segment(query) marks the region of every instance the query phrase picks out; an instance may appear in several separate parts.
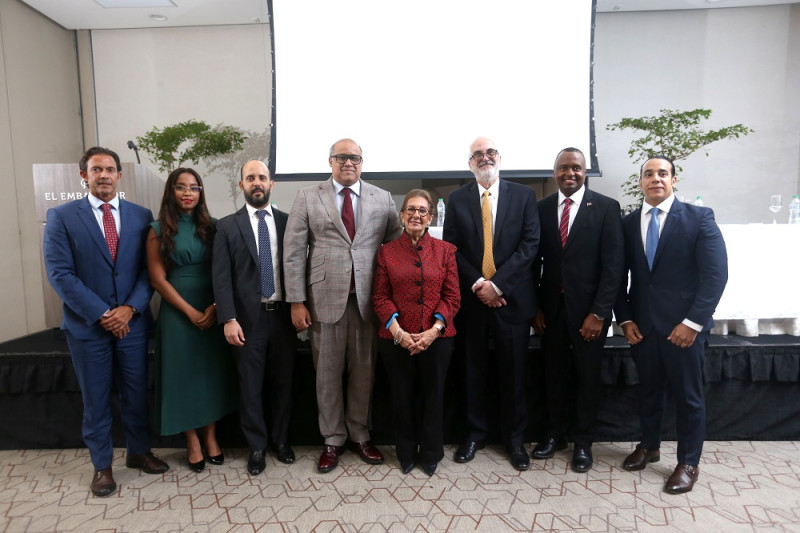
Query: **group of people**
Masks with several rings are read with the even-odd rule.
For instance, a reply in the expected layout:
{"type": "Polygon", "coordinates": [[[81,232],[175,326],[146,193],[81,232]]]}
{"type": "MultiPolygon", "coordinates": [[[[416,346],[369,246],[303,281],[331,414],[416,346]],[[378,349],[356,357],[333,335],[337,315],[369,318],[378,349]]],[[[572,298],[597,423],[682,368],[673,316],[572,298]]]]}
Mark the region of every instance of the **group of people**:
{"type": "Polygon", "coordinates": [[[453,459],[466,464],[486,443],[495,416],[512,467],[527,471],[531,459],[548,459],[573,441],[572,469],[581,473],[591,469],[594,428],[602,395],[601,355],[613,312],[631,346],[639,373],[642,440],[622,465],[634,471],[658,460],[665,389],[668,383],[677,404],[678,465],[664,487],[674,494],[693,489],[706,427],[701,366],[714,311],[728,278],[725,245],[710,209],[682,203],[674,198],[675,168],[667,158],[653,157],[641,167],[642,208],[621,219],[619,203],[585,187],[585,158],[579,150],[567,147],[557,155],[553,175],[559,191],[538,202],[532,188],[500,179],[501,155],[492,139],[478,137],[470,147],[468,164],[476,180],[450,193],[442,241],[426,231],[437,214],[429,192],[415,188],[406,195],[399,213],[390,193],[361,180],[362,149],[353,139],[338,140],[329,150],[330,179],[300,190],[288,215],[269,203],[274,182],[265,163],[254,160],[243,163],[239,184],[246,206],[217,221],[209,216],[202,179],[192,168],[178,168],[168,176],[157,220],[147,210],[116,195],[122,169],[117,153],[99,146],[86,151],[78,166],[90,192],[85,198],[48,210],[43,251],[48,277],[63,302],[63,326],[84,402],[83,433],[95,471],[90,491],[104,497],[117,490],[112,471],[111,408],[112,381],[119,395],[126,440],[126,467],[162,474],[170,467],[150,451],[147,404],[147,341],[152,319],[148,305],[154,288],[162,297],[156,329],[156,426],[162,435],[186,434],[188,466],[195,471],[225,462],[215,431],[217,421],[238,408],[242,432],[250,449],[246,468],[252,476],[264,471],[268,449],[284,464],[296,461],[289,440],[296,336],[308,329],[315,371],[319,427],[324,443],[316,468],[322,473],[334,470],[347,447],[370,465],[385,461],[370,439],[370,409],[376,357],[381,356],[390,387],[397,459],[404,474],[417,466],[432,476],[443,456],[443,393],[457,335],[463,340],[465,436],[453,459]],[[547,434],[529,456],[526,450],[529,328],[542,335],[548,420],[547,434]],[[490,390],[497,390],[497,409],[491,408],[490,390]]]}

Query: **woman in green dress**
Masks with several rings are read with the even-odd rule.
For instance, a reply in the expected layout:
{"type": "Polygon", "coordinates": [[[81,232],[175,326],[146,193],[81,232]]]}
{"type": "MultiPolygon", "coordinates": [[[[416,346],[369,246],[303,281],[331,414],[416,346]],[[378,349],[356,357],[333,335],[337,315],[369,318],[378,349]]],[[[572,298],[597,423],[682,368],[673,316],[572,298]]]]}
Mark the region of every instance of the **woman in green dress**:
{"type": "Polygon", "coordinates": [[[201,441],[202,436],[209,462],[216,465],[222,464],[225,458],[216,438],[216,421],[237,408],[236,371],[221,329],[217,324],[211,277],[211,253],[216,221],[210,217],[206,204],[201,178],[192,168],[177,168],[167,179],[158,218],[152,225],[147,241],[147,259],[151,284],[162,297],[156,332],[156,418],[159,431],[163,436],[184,432],[187,440],[187,460],[192,471],[201,472],[205,466],[205,457],[201,441]]]}

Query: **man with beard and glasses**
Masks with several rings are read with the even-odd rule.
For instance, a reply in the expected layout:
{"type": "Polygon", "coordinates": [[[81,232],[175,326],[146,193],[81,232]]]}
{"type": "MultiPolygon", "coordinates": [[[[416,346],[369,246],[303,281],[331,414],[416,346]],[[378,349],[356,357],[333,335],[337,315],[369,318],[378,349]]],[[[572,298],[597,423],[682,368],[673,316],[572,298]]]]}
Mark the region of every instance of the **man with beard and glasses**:
{"type": "Polygon", "coordinates": [[[530,463],[524,444],[527,421],[526,381],[530,322],[537,313],[536,285],[533,267],[539,244],[539,220],[535,192],[528,187],[499,179],[501,156],[492,140],[478,137],[470,147],[469,166],[476,179],[450,194],[442,238],[458,247],[456,255],[461,289],[461,324],[457,330],[464,336],[465,400],[468,436],[455,453],[455,461],[463,463],[472,461],[476,451],[484,446],[489,433],[489,421],[493,416],[487,406],[487,375],[496,373],[501,438],[507,449],[512,466],[518,470],[528,470],[530,463]],[[490,354],[488,346],[490,337],[494,342],[494,353],[490,354]]]}
{"type": "Polygon", "coordinates": [[[292,405],[293,364],[296,336],[291,324],[290,308],[284,301],[284,286],[282,269],[283,241],[288,215],[271,206],[268,201],[274,185],[266,165],[260,161],[250,160],[242,166],[239,185],[247,204],[236,213],[226,216],[217,222],[212,258],[212,273],[218,320],[224,327],[225,338],[232,348],[239,373],[241,426],[250,449],[247,470],[253,476],[265,469],[265,454],[268,443],[281,463],[292,464],[296,458],[288,442],[288,430],[292,405]]]}

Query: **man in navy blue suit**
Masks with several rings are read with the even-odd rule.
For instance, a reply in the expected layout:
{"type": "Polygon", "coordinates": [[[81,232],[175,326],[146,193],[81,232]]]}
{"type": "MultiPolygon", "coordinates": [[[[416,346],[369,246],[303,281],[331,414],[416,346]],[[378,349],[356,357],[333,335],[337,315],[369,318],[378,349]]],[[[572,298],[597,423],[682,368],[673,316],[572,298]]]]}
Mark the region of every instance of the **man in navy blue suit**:
{"type": "Polygon", "coordinates": [[[153,217],[150,210],[121,199],[117,194],[117,185],[122,176],[119,156],[107,148],[95,147],[88,150],[79,162],[80,174],[90,190],[87,197],[48,210],[44,239],[44,258],[49,281],[63,301],[63,319],[61,327],[65,334],[84,403],[83,434],[95,471],[90,489],[98,497],[108,496],[116,490],[111,466],[113,461],[111,398],[112,380],[119,394],[127,447],[126,466],[154,474],[166,472],[170,467],[151,453],[147,405],[147,353],[148,331],[152,321],[148,305],[152,294],[145,258],[145,238],[153,217]]]}
{"type": "Polygon", "coordinates": [[[626,267],[631,276],[630,289],[626,292],[623,286],[615,308],[616,317],[631,345],[639,376],[639,400],[642,440],[624,461],[623,468],[627,470],[642,470],[646,464],[660,460],[660,436],[665,400],[665,388],[668,381],[676,404],[676,422],[678,437],[677,455],[678,465],[665,484],[664,491],[675,494],[691,491],[699,475],[698,465],[705,435],[705,406],[703,382],[703,361],[714,312],[727,283],[727,256],[725,244],[711,209],[683,203],[675,199],[672,189],[676,181],[674,163],[665,157],[657,156],[646,161],[640,171],[639,185],[644,195],[644,205],[623,219],[626,267]]]}
{"type": "Polygon", "coordinates": [[[531,466],[524,442],[528,419],[526,391],[527,364],[530,323],[537,311],[536,285],[533,267],[539,244],[539,219],[535,193],[529,187],[499,179],[501,156],[492,139],[478,138],[470,146],[469,167],[475,177],[474,181],[454,191],[449,198],[442,238],[458,246],[456,255],[462,298],[461,314],[464,326],[458,329],[464,337],[465,353],[467,438],[455,453],[455,461],[463,463],[471,461],[477,450],[483,447],[488,436],[490,415],[487,405],[487,374],[496,370],[499,402],[501,438],[507,449],[512,466],[518,470],[526,470],[531,466]],[[488,347],[490,337],[494,340],[494,355],[490,354],[488,347]]]}

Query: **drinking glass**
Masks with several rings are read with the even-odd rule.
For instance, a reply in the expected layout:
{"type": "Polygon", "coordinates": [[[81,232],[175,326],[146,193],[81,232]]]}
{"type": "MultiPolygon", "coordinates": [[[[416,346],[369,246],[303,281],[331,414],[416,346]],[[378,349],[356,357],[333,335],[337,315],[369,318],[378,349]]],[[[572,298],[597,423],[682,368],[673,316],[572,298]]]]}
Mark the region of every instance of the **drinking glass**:
{"type": "Polygon", "coordinates": [[[770,195],[770,201],[769,208],[773,215],[773,224],[777,223],[776,219],[776,215],[782,208],[782,199],[781,195],[770,195]]]}

